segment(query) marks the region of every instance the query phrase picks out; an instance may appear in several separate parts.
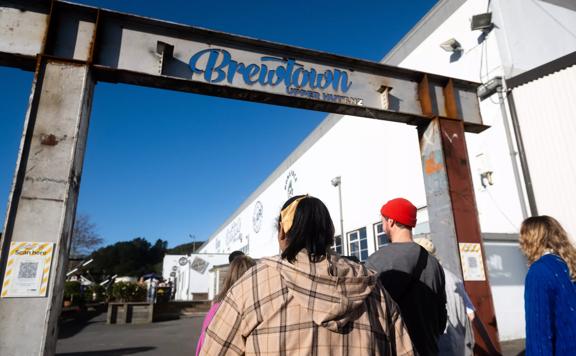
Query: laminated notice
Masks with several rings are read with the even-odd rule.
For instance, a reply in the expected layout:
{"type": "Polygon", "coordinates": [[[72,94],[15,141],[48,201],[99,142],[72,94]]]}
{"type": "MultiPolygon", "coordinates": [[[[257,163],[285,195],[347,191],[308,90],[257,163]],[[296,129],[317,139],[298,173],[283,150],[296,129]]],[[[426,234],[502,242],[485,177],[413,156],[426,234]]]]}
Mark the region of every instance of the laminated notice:
{"type": "Polygon", "coordinates": [[[459,243],[459,247],[462,267],[463,277],[464,281],[485,281],[486,279],[482,256],[481,247],[480,243],[459,243]]]}
{"type": "Polygon", "coordinates": [[[49,280],[54,247],[54,243],[44,242],[11,242],[1,293],[1,298],[18,297],[45,297],[47,293],[48,282],[49,280]]]}

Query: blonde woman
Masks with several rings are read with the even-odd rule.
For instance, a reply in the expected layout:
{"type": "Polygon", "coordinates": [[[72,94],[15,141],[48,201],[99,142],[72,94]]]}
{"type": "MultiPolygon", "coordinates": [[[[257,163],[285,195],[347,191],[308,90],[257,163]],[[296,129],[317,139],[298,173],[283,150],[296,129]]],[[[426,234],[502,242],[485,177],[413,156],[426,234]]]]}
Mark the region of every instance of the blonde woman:
{"type": "Polygon", "coordinates": [[[234,283],[240,279],[244,273],[256,264],[254,260],[243,253],[239,254],[235,250],[231,255],[231,262],[229,268],[228,274],[227,274],[220,292],[214,299],[213,304],[206,315],[202,326],[200,338],[199,338],[196,351],[196,356],[198,355],[203,344],[206,330],[211,321],[228,291],[234,284],[234,283]]]}
{"type": "Polygon", "coordinates": [[[526,219],[522,224],[520,234],[520,246],[531,265],[527,274],[525,284],[526,342],[526,355],[576,355],[576,249],[570,242],[567,234],[558,221],[548,216],[537,216],[526,219]]]}

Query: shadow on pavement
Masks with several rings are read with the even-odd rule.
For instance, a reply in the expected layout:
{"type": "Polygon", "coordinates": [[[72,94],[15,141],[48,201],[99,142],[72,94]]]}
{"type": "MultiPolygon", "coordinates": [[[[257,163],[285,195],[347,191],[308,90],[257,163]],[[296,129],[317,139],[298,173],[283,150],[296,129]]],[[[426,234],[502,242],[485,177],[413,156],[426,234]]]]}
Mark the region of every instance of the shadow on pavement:
{"type": "MultiPolygon", "coordinates": [[[[82,331],[85,327],[91,324],[95,323],[102,322],[101,318],[97,318],[107,311],[102,307],[98,308],[91,308],[84,311],[68,317],[69,318],[62,318],[59,320],[58,333],[58,339],[63,339],[71,337],[82,331]]],[[[102,320],[105,322],[105,319],[102,320]]]]}
{"type": "Polygon", "coordinates": [[[129,355],[149,351],[156,349],[155,347],[134,347],[130,348],[125,348],[109,350],[89,351],[83,352],[61,353],[57,353],[56,356],[98,356],[96,355],[105,356],[118,356],[129,355]]]}

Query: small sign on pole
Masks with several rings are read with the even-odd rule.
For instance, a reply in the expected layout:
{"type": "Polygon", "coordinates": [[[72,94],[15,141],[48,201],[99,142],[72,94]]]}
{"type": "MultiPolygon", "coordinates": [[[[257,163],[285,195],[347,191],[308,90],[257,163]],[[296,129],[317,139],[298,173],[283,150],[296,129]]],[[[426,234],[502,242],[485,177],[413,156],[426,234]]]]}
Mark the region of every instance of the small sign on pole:
{"type": "Polygon", "coordinates": [[[45,297],[49,280],[54,247],[54,243],[46,242],[11,242],[1,295],[2,298],[17,297],[45,297]]]}
{"type": "Polygon", "coordinates": [[[480,243],[459,243],[459,247],[462,266],[463,278],[466,281],[485,281],[486,279],[483,263],[480,243]]]}

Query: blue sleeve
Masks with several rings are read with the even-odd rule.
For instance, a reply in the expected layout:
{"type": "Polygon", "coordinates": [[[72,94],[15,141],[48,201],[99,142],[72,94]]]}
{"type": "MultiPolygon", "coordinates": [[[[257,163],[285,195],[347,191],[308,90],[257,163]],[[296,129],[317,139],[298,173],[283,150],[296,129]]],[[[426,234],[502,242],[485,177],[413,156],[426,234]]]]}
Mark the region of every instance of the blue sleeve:
{"type": "Polygon", "coordinates": [[[553,355],[553,335],[555,334],[553,330],[552,302],[553,294],[552,285],[550,282],[550,272],[544,264],[539,263],[535,263],[530,268],[527,275],[525,285],[525,304],[526,326],[526,356],[543,355],[553,355]]]}

